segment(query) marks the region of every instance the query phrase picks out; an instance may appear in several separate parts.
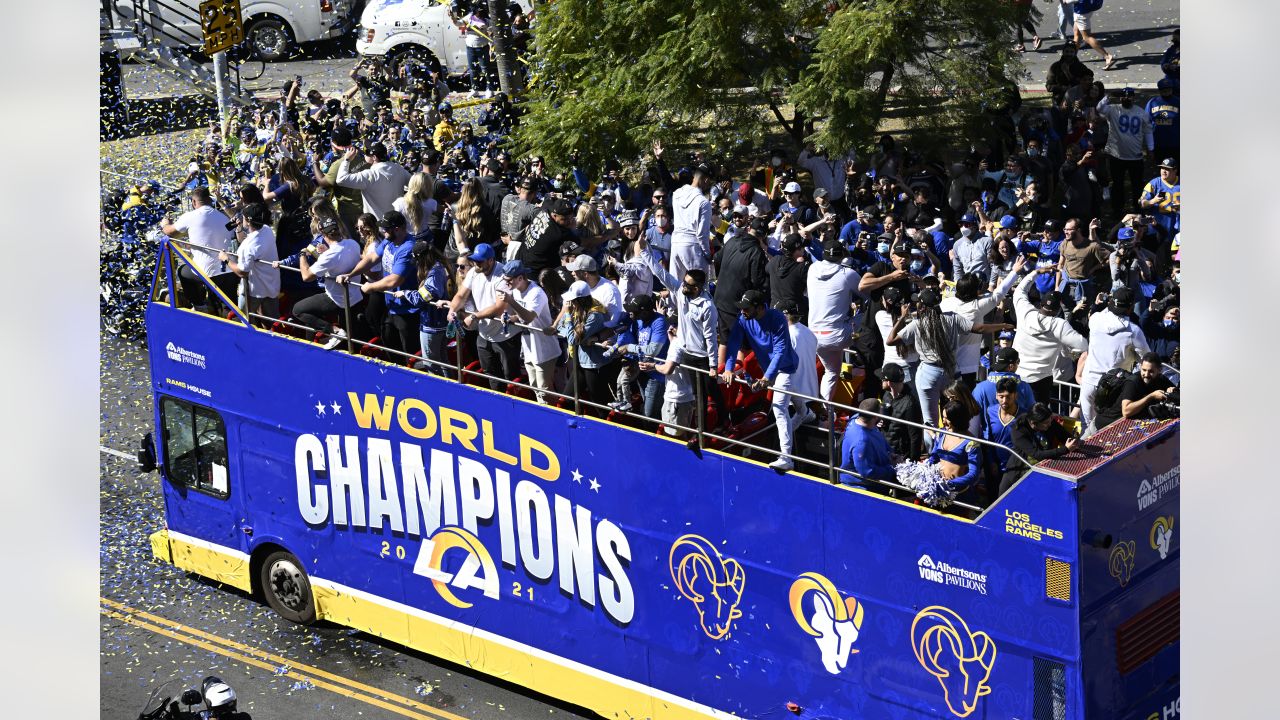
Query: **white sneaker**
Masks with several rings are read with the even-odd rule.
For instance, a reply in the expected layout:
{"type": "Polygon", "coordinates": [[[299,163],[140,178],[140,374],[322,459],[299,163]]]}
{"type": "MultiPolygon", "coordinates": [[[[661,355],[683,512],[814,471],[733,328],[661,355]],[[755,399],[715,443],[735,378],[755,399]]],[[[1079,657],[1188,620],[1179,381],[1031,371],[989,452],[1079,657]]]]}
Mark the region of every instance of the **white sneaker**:
{"type": "Polygon", "coordinates": [[[768,466],[778,472],[786,472],[792,470],[794,467],[794,463],[790,458],[784,457],[780,457],[768,466]]]}
{"type": "Polygon", "coordinates": [[[335,349],[337,347],[347,338],[347,333],[342,328],[335,328],[326,342],[323,346],[324,349],[329,350],[335,349]]]}

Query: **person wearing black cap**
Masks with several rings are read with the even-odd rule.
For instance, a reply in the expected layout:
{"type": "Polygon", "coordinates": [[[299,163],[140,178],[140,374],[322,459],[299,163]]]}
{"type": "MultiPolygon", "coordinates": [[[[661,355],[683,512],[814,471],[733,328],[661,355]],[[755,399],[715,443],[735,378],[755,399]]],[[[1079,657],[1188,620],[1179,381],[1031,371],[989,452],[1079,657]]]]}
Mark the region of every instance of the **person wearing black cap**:
{"type": "Polygon", "coordinates": [[[1145,107],[1153,127],[1154,153],[1155,158],[1170,159],[1176,163],[1179,156],[1180,140],[1180,99],[1178,95],[1178,82],[1172,78],[1164,77],[1157,82],[1158,95],[1150,99],[1145,107]]]}
{"type": "Polygon", "coordinates": [[[782,241],[779,254],[768,259],[767,267],[768,284],[767,291],[775,303],[794,303],[799,306],[803,315],[807,316],[808,299],[805,295],[809,265],[805,250],[807,243],[802,235],[796,234],[789,234],[782,241]]]}
{"type": "Polygon", "coordinates": [[[535,203],[536,193],[534,179],[525,176],[517,183],[515,191],[501,199],[500,217],[503,240],[507,245],[509,257],[518,257],[524,240],[525,233],[538,211],[538,207],[535,203]]]}
{"type": "MultiPolygon", "coordinates": [[[[1059,422],[1059,418],[1042,402],[1037,402],[1030,410],[1017,416],[1013,424],[1011,433],[1013,450],[1033,463],[1061,457],[1078,447],[1079,441],[1059,422]]],[[[1029,468],[1016,456],[1011,455],[1007,461],[1007,469],[1003,476],[999,490],[1000,494],[1006,492],[1029,468]]]]}
{"type": "Polygon", "coordinates": [[[887,482],[897,482],[891,447],[879,428],[881,418],[865,413],[882,413],[880,401],[874,398],[866,398],[858,406],[859,412],[850,419],[842,439],[840,454],[840,469],[849,472],[838,475],[841,483],[860,486],[882,494],[888,494],[884,486],[867,480],[879,480],[887,482]]]}
{"type": "Polygon", "coordinates": [[[926,287],[919,292],[916,298],[917,309],[913,323],[909,312],[905,309],[895,323],[885,343],[890,346],[906,343],[914,346],[922,359],[916,374],[915,380],[925,424],[935,426],[939,419],[938,406],[943,390],[950,385],[956,372],[957,355],[961,334],[994,332],[1012,326],[1002,323],[989,324],[974,322],[963,316],[941,310],[942,294],[934,288],[926,287]]]}
{"type": "Polygon", "coordinates": [[[758,391],[767,388],[773,388],[772,409],[778,431],[781,456],[769,466],[780,472],[790,471],[795,465],[789,457],[793,446],[793,420],[788,408],[792,405],[798,418],[808,414],[804,401],[789,394],[791,374],[798,368],[798,357],[792,345],[787,320],[781,311],[768,308],[766,295],[761,290],[748,290],[737,303],[740,313],[730,333],[726,348],[725,370],[721,375],[722,382],[729,383],[735,378],[738,352],[745,342],[750,346],[763,370],[763,377],[752,381],[752,388],[758,391]]]}
{"type": "Polygon", "coordinates": [[[323,280],[324,292],[312,295],[293,304],[292,314],[299,322],[328,337],[324,349],[332,349],[338,346],[352,329],[344,327],[336,328],[326,319],[326,315],[337,315],[341,324],[345,322],[344,308],[351,308],[350,315],[355,318],[363,306],[364,295],[357,287],[337,282],[337,277],[351,272],[361,259],[361,247],[352,239],[343,237],[337,217],[323,220],[319,228],[322,238],[319,245],[310,246],[299,253],[299,267],[301,279],[309,283],[323,280]]]}
{"type": "MultiPolygon", "coordinates": [[[[208,187],[198,186],[189,193],[192,209],[171,222],[166,218],[161,225],[162,232],[172,237],[185,233],[192,245],[182,247],[201,270],[223,294],[230,298],[235,297],[237,278],[218,258],[218,251],[233,251],[235,247],[234,234],[227,226],[231,223],[225,214],[213,207],[208,187]]],[[[192,267],[180,263],[178,276],[187,301],[197,308],[205,307],[211,312],[225,313],[221,302],[211,298],[205,285],[192,267]]]]}
{"type": "MultiPolygon", "coordinates": [[[[344,187],[337,184],[337,177],[341,164],[339,156],[346,153],[352,145],[352,136],[350,131],[344,127],[337,127],[330,136],[331,152],[322,160],[312,163],[313,177],[317,187],[327,189],[332,193],[335,206],[345,227],[354,228],[360,215],[364,212],[361,194],[358,189],[344,187]]],[[[348,172],[358,172],[367,168],[362,155],[354,155],[348,164],[348,172]]]]}
{"type": "Polygon", "coordinates": [[[279,260],[274,234],[269,226],[270,214],[264,204],[250,203],[241,209],[240,230],[246,234],[238,247],[236,256],[223,251],[217,256],[237,277],[247,278],[249,282],[241,284],[239,303],[242,310],[272,318],[279,317],[280,271],[273,263],[279,260]]]}
{"type": "MultiPolygon", "coordinates": [[[[867,393],[872,396],[879,395],[884,414],[896,419],[919,424],[923,424],[923,418],[916,389],[907,379],[903,367],[896,364],[887,364],[875,373],[879,380],[880,393],[867,393]]],[[[885,436],[895,454],[907,460],[919,460],[923,455],[923,431],[917,426],[899,422],[887,422],[884,429],[885,436]]]]}
{"type": "Polygon", "coordinates": [[[505,290],[499,287],[498,298],[522,323],[545,332],[525,331],[519,335],[527,381],[536,388],[535,394],[539,404],[547,404],[546,392],[554,389],[556,365],[561,353],[560,345],[554,336],[545,333],[553,327],[552,316],[548,294],[540,286],[529,278],[531,270],[518,261],[512,260],[502,266],[501,273],[510,290],[505,290]]]}
{"type": "Polygon", "coordinates": [[[922,280],[909,272],[912,256],[910,243],[895,241],[893,234],[887,233],[880,236],[881,243],[891,243],[888,263],[876,262],[861,277],[858,286],[859,293],[870,298],[870,302],[864,311],[862,326],[854,345],[867,358],[868,367],[877,367],[885,362],[884,342],[888,333],[882,333],[876,323],[876,313],[884,309],[883,295],[890,288],[895,288],[898,295],[904,299],[909,298],[922,280]]]}
{"type": "Polygon", "coordinates": [[[717,257],[718,267],[714,299],[719,316],[718,338],[721,344],[725,343],[738,314],[736,303],[748,289],[768,292],[769,280],[766,270],[767,258],[762,237],[752,230],[735,235],[727,241],[717,257]]]}
{"type": "Polygon", "coordinates": [[[407,229],[407,220],[399,211],[391,210],[383,215],[378,225],[387,241],[383,244],[381,258],[371,259],[367,252],[350,272],[337,277],[338,282],[346,283],[380,260],[383,272],[381,279],[360,283],[359,288],[365,294],[384,293],[386,313],[382,328],[372,328],[388,346],[395,347],[411,355],[420,349],[418,310],[407,299],[393,295],[396,290],[411,290],[416,287],[416,264],[412,256],[413,244],[407,229]]]}
{"type": "Polygon", "coordinates": [[[1082,413],[1082,420],[1087,428],[1095,418],[1096,410],[1093,396],[1099,381],[1106,373],[1116,368],[1132,370],[1140,358],[1151,350],[1143,331],[1132,319],[1135,301],[1135,293],[1127,287],[1120,287],[1111,294],[1106,308],[1090,316],[1088,345],[1080,381],[1080,405],[1082,413]]]}
{"type": "Polygon", "coordinates": [[[1018,352],[1011,347],[1000,347],[989,353],[991,371],[984,380],[973,387],[972,396],[979,407],[985,412],[996,403],[997,383],[1006,378],[1016,381],[1017,385],[1016,403],[1022,411],[1029,410],[1035,402],[1034,394],[1030,385],[1021,379],[1018,373],[1019,361],[1018,352]]]}
{"type": "Polygon", "coordinates": [[[524,243],[518,258],[535,273],[548,268],[558,267],[561,263],[560,249],[565,242],[576,239],[572,230],[576,224],[576,209],[573,203],[565,198],[549,198],[547,203],[534,216],[525,234],[524,243]]]}
{"type": "Polygon", "coordinates": [[[364,211],[379,217],[392,210],[395,200],[403,195],[410,178],[410,173],[398,164],[389,161],[389,153],[384,143],[376,142],[370,145],[364,153],[364,161],[370,164],[366,170],[352,171],[352,163],[361,151],[355,145],[348,149],[339,165],[335,182],[342,187],[357,189],[361,191],[364,211]]]}
{"type": "Polygon", "coordinates": [[[625,306],[628,318],[606,352],[606,356],[625,356],[617,380],[616,402],[611,403],[611,407],[622,412],[632,411],[631,386],[638,378],[643,399],[643,415],[657,420],[661,416],[664,376],[653,369],[637,372],[635,361],[651,361],[655,358],[663,358],[667,355],[668,338],[666,317],[657,311],[653,295],[638,295],[627,302],[625,306]]]}
{"type": "Polygon", "coordinates": [[[1088,341],[1071,326],[1070,322],[1061,316],[1061,296],[1055,291],[1042,292],[1038,303],[1033,303],[1029,294],[1030,287],[1041,273],[1053,272],[1053,268],[1046,267],[1027,274],[1012,294],[1017,328],[1013,346],[1018,351],[1020,359],[1020,374],[1032,387],[1038,402],[1046,402],[1053,397],[1053,383],[1054,371],[1058,364],[1074,358],[1088,349],[1088,341]]]}

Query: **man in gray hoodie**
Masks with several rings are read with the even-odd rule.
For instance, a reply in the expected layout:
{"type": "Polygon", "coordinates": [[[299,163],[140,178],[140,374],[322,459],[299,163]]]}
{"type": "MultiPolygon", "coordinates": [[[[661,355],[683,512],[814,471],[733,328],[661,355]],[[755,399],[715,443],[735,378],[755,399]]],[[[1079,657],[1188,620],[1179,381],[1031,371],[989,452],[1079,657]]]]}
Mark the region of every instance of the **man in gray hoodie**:
{"type": "Polygon", "coordinates": [[[710,264],[710,239],[712,205],[706,194],[712,183],[710,167],[699,164],[694,172],[691,184],[680,187],[672,195],[673,227],[671,233],[671,250],[670,273],[680,279],[688,269],[699,269],[706,271],[710,264]]]}
{"type": "Polygon", "coordinates": [[[822,259],[812,265],[806,278],[806,290],[809,301],[808,326],[817,338],[817,356],[824,369],[820,391],[821,397],[830,401],[841,369],[843,350],[849,346],[852,335],[854,298],[860,297],[857,289],[861,278],[859,273],[841,262],[847,254],[846,248],[837,239],[824,244],[822,259]]]}
{"type": "Polygon", "coordinates": [[[1138,360],[1150,350],[1149,344],[1141,328],[1131,320],[1135,299],[1133,291],[1123,286],[1111,294],[1107,308],[1089,317],[1089,341],[1081,379],[1080,405],[1084,424],[1087,429],[1095,421],[1097,409],[1094,405],[1093,396],[1099,381],[1109,371],[1116,368],[1130,370],[1136,366],[1138,360]]]}

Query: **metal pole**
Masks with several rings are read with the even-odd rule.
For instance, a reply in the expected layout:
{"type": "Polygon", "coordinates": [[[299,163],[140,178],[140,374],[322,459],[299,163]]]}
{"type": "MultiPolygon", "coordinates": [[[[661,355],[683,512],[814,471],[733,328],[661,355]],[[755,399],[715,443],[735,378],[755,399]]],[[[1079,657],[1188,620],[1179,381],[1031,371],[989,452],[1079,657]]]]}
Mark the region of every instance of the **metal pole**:
{"type": "Polygon", "coordinates": [[[835,435],[836,414],[833,408],[828,405],[826,408],[828,428],[828,458],[829,480],[832,484],[838,484],[838,473],[835,460],[835,435]]]}
{"type": "Polygon", "coordinates": [[[352,330],[350,312],[349,289],[348,283],[342,283],[344,294],[344,313],[346,336],[346,344],[348,354],[353,354],[352,339],[352,330]]]}
{"type": "Polygon", "coordinates": [[[697,433],[697,441],[699,449],[704,449],[705,404],[704,391],[704,384],[705,380],[704,376],[699,375],[695,375],[696,397],[696,403],[695,410],[697,433]]]}
{"type": "Polygon", "coordinates": [[[458,333],[455,337],[455,360],[458,374],[456,379],[459,383],[463,383],[463,360],[462,355],[465,344],[464,340],[465,336],[465,330],[459,321],[458,326],[458,333]]]}
{"type": "Polygon", "coordinates": [[[226,52],[222,51],[213,54],[213,61],[216,90],[216,98],[220,125],[224,125],[230,113],[229,90],[229,73],[226,52]]]}
{"type": "Polygon", "coordinates": [[[575,352],[570,353],[571,367],[571,378],[573,386],[574,412],[575,415],[581,415],[580,398],[580,379],[578,363],[576,355],[581,348],[574,348],[575,352]]]}

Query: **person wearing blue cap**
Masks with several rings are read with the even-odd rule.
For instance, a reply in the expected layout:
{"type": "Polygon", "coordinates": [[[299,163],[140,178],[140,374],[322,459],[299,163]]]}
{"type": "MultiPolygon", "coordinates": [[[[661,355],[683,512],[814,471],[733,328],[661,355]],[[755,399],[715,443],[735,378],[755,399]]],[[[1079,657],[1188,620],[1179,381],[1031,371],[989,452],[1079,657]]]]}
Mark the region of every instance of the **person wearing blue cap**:
{"type": "Polygon", "coordinates": [[[984,284],[989,280],[991,267],[990,256],[993,239],[979,230],[977,215],[970,212],[964,214],[960,219],[960,228],[952,248],[952,257],[956,278],[969,272],[981,278],[984,284]]]}
{"type": "Polygon", "coordinates": [[[499,289],[497,297],[521,323],[544,332],[526,331],[520,334],[520,344],[527,381],[536,388],[535,395],[539,404],[547,404],[546,392],[553,390],[556,366],[561,353],[560,345],[552,333],[552,317],[548,295],[539,285],[530,279],[532,270],[516,259],[502,265],[501,272],[508,289],[499,289]]]}
{"type": "Polygon", "coordinates": [[[1145,322],[1150,300],[1154,292],[1156,280],[1155,273],[1156,257],[1140,245],[1146,230],[1145,226],[1134,227],[1127,225],[1118,228],[1116,249],[1110,256],[1111,279],[1113,292],[1121,287],[1129,288],[1137,295],[1134,307],[1140,323],[1145,322]]]}
{"type": "Polygon", "coordinates": [[[858,406],[859,412],[850,419],[842,439],[840,455],[840,468],[843,472],[839,476],[840,483],[859,486],[882,493],[886,492],[880,484],[865,480],[896,482],[892,452],[888,442],[879,429],[881,418],[866,413],[881,413],[880,402],[877,398],[866,398],[858,406]]]}
{"type": "MultiPolygon", "coordinates": [[[[1166,157],[1159,164],[1159,175],[1147,183],[1139,200],[1139,204],[1145,209],[1152,212],[1157,227],[1163,239],[1171,239],[1176,231],[1180,218],[1180,181],[1178,163],[1176,157],[1166,157]]],[[[1160,243],[1161,247],[1168,247],[1168,242],[1160,243]]]]}
{"type": "Polygon", "coordinates": [[[467,258],[473,264],[450,303],[449,321],[457,320],[468,299],[472,300],[477,311],[462,318],[463,327],[469,330],[478,329],[476,351],[484,373],[489,376],[488,383],[491,389],[500,392],[505,390],[506,382],[516,378],[521,371],[519,329],[506,321],[509,311],[509,303],[506,296],[498,297],[504,282],[497,270],[496,253],[489,243],[478,243],[467,258]]]}

